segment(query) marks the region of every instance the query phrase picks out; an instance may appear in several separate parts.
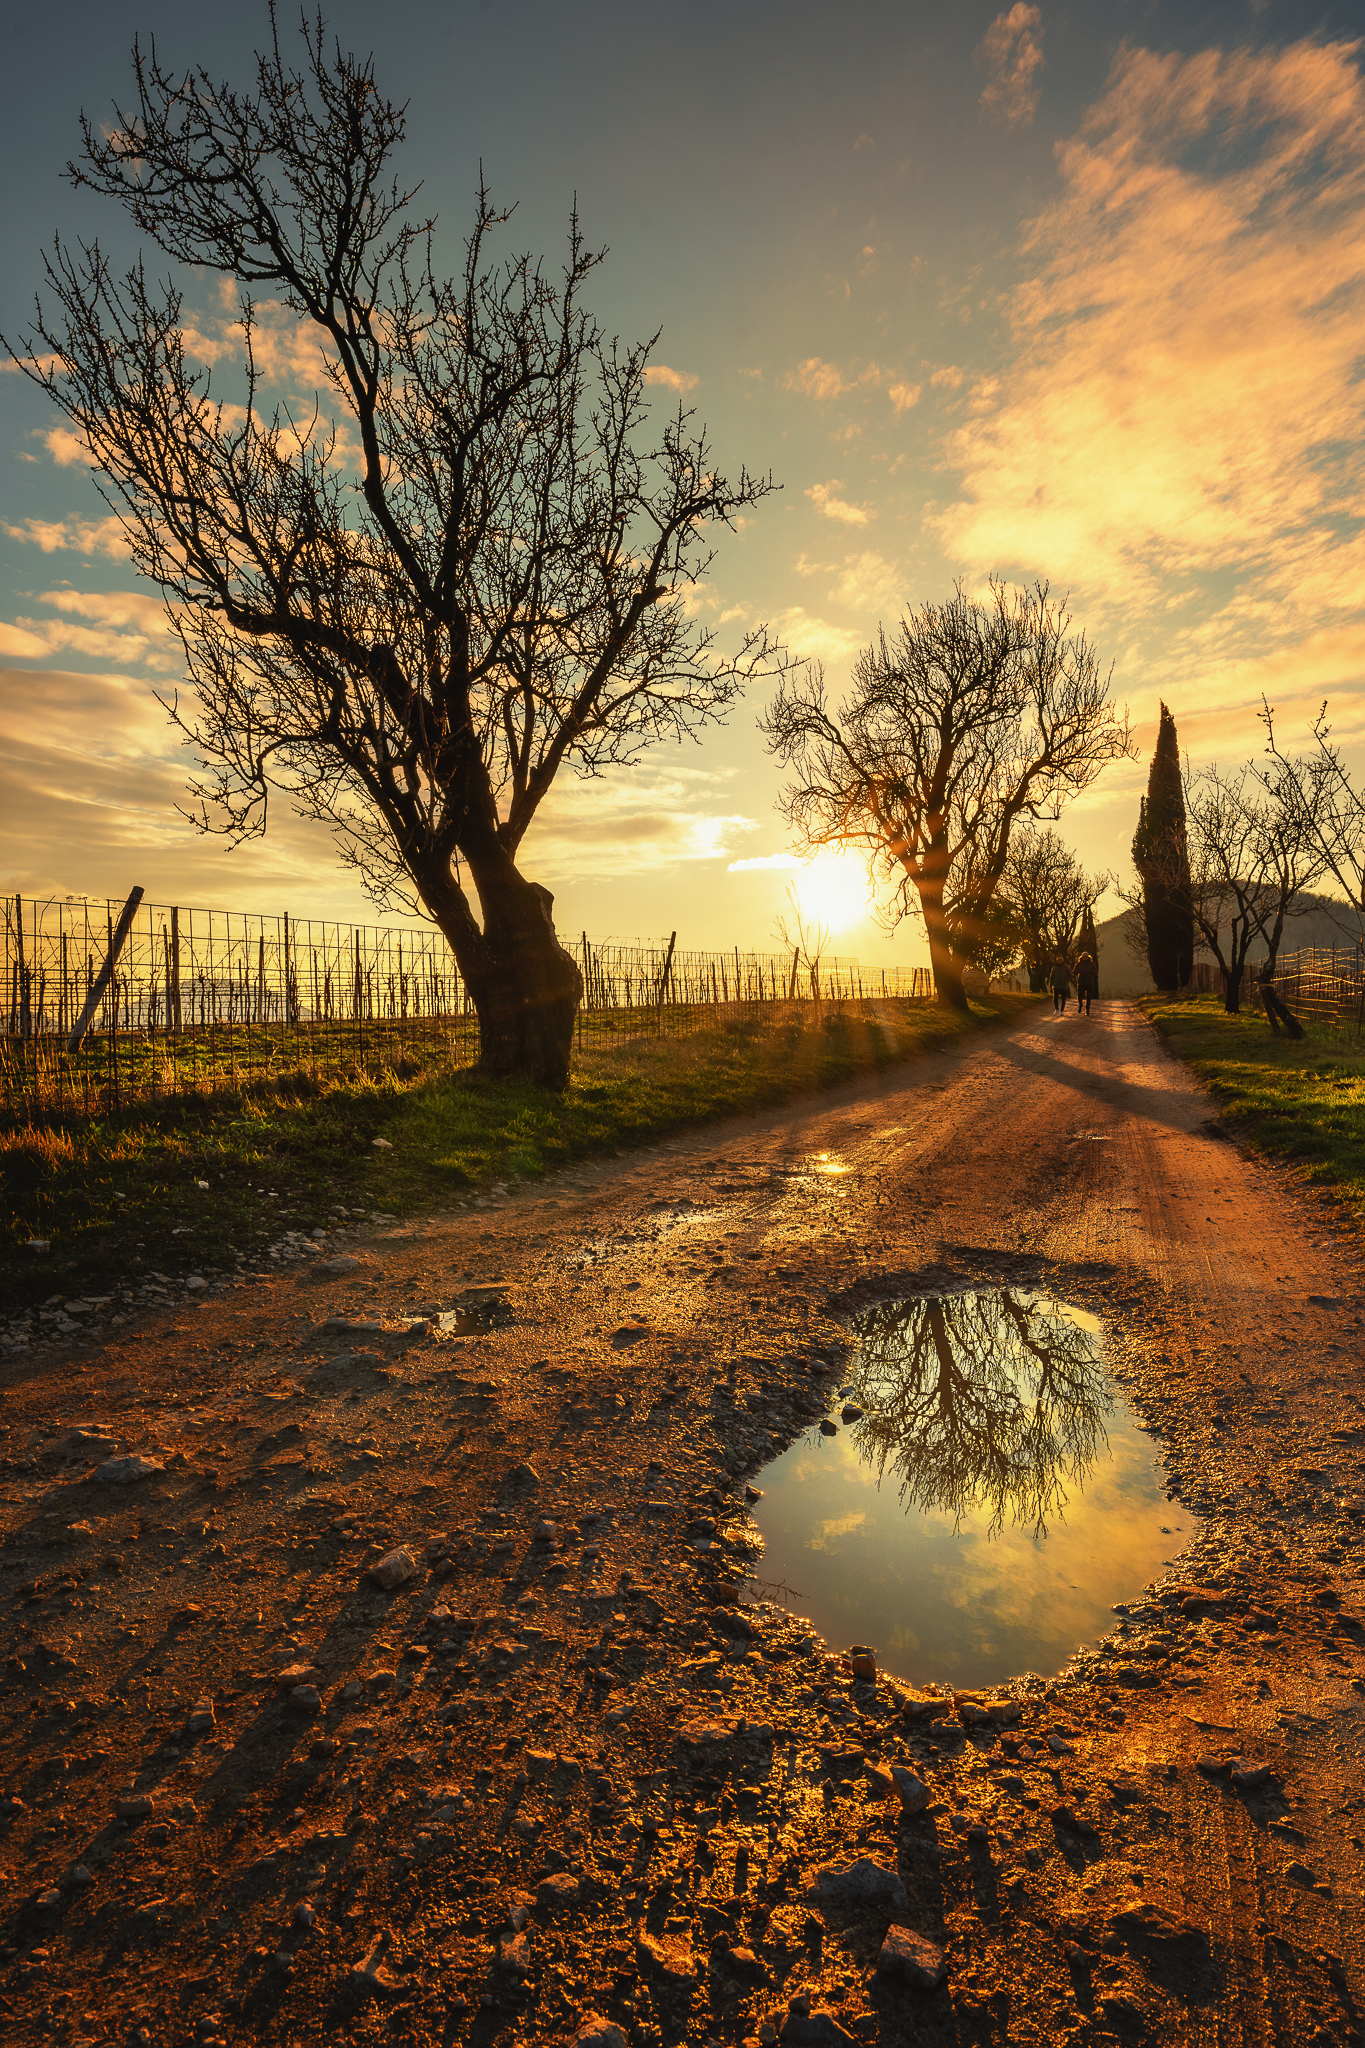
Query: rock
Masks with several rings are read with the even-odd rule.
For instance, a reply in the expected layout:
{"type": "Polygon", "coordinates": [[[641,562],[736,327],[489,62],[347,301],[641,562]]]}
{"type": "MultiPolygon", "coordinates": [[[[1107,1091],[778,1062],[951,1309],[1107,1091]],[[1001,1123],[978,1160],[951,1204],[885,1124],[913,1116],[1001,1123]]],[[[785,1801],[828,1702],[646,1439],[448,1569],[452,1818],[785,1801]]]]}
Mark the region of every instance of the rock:
{"type": "Polygon", "coordinates": [[[663,1989],[675,1991],[689,1989],[695,1984],[698,1969],[687,1939],[656,1938],[642,1932],[636,1942],[636,1959],[639,1969],[660,1984],[663,1989]]]}
{"type": "Polygon", "coordinates": [[[900,1698],[899,1709],[902,1719],[911,1723],[946,1717],[953,1712],[953,1701],[940,1695],[929,1695],[905,1694],[900,1698]]]}
{"type": "Polygon", "coordinates": [[[349,1980],[352,1990],[362,1995],[386,1997],[398,1995],[406,1989],[406,1985],[383,1968],[381,1960],[387,1945],[387,1937],[381,1933],[375,1938],[365,1956],[350,1971],[349,1980]]]}
{"type": "Polygon", "coordinates": [[[114,1452],[116,1445],[116,1438],[107,1431],[97,1427],[75,1426],[60,1434],[53,1448],[61,1456],[106,1456],[114,1452]]]}
{"type": "Polygon", "coordinates": [[[388,1553],[366,1569],[363,1575],[365,1579],[380,1586],[386,1593],[395,1590],[414,1576],[418,1568],[415,1560],[409,1550],[400,1547],[388,1553]]]}
{"type": "Polygon", "coordinates": [[[1054,1755],[1061,1756],[1070,1756],[1075,1754],[1074,1745],[1065,1740],[1059,1735],[1054,1733],[1047,1736],[1047,1745],[1054,1755]]]}
{"type": "Polygon", "coordinates": [[[881,1764],[869,1762],[865,1765],[865,1775],[869,1796],[877,1800],[885,1800],[891,1797],[895,1791],[895,1784],[890,1770],[881,1764]]]}
{"type": "Polygon", "coordinates": [[[856,1645],[850,1650],[850,1662],[852,1677],[858,1682],[874,1682],[877,1676],[875,1656],[870,1646],[856,1645]]]}
{"type": "Polygon", "coordinates": [[[216,1726],[216,1718],[212,1699],[202,1699],[197,1701],[187,1716],[186,1725],[186,1732],[192,1735],[201,1735],[209,1732],[216,1726]]]}
{"type": "Polygon", "coordinates": [[[311,1663],[299,1661],[289,1664],[279,1673],[277,1682],[287,1687],[305,1682],[314,1668],[311,1663]]]}
{"type": "Polygon", "coordinates": [[[155,1801],[152,1795],[147,1793],[134,1793],[115,1798],[114,1804],[115,1817],[123,1821],[135,1822],[149,1819],[155,1811],[155,1801]]]}
{"type": "Polygon", "coordinates": [[[620,2026],[596,2013],[587,2013],[581,2020],[577,2030],[571,2039],[570,2048],[629,2048],[628,2037],[620,2026]]]}
{"type": "Polygon", "coordinates": [[[579,1878],[568,1872],[559,1872],[543,1880],[537,1885],[535,1895],[537,1907],[551,1912],[578,1905],[581,1895],[581,1883],[579,1878]]]}
{"type": "Polygon", "coordinates": [[[95,1479],[117,1485],[127,1485],[164,1471],[164,1462],[159,1459],[150,1459],[140,1454],[133,1454],[107,1459],[95,1468],[95,1479]]]}
{"type": "Polygon", "coordinates": [[[861,1419],[864,1412],[862,1408],[855,1403],[849,1402],[844,1405],[841,1411],[841,1420],[846,1424],[851,1424],[861,1419]]]}
{"type": "Polygon", "coordinates": [[[828,1776],[837,1780],[845,1780],[860,1775],[864,1769],[865,1759],[864,1752],[860,1747],[836,1746],[824,1745],[818,1751],[822,1767],[828,1776]]]}
{"type": "Polygon", "coordinates": [[[360,1269],[364,1262],[359,1258],[349,1255],[340,1255],[322,1262],[317,1270],[328,1277],[342,1277],[360,1269]]]}
{"type": "Polygon", "coordinates": [[[494,1967],[496,1975],[504,1979],[518,1981],[529,1975],[532,1968],[527,1935],[518,1929],[511,1937],[499,1938],[498,1953],[494,1967]]]}
{"type": "Polygon", "coordinates": [[[292,1923],[295,1927],[309,1931],[316,1923],[318,1917],[315,1909],[308,1901],[301,1901],[295,1905],[292,1915],[292,1923]]]}
{"type": "Polygon", "coordinates": [[[820,1420],[819,1427],[820,1434],[831,1436],[838,1433],[838,1425],[827,1417],[820,1420]]]}
{"type": "Polygon", "coordinates": [[[526,1751],[525,1762],[530,1779],[534,1782],[545,1782],[553,1771],[555,1760],[554,1754],[550,1752],[526,1751]]]}
{"type": "Polygon", "coordinates": [[[817,1870],[812,1889],[817,1901],[824,1903],[856,1905],[889,1900],[892,1907],[905,1910],[908,1904],[904,1888],[896,1872],[868,1858],[860,1858],[847,1865],[826,1865],[817,1870]]]}
{"type": "Polygon", "coordinates": [[[313,1715],[320,1711],[322,1702],[318,1688],[311,1684],[302,1684],[292,1688],[288,1696],[287,1704],[291,1711],[304,1715],[313,1715]]]}
{"type": "Polygon", "coordinates": [[[890,1773],[894,1789],[899,1798],[903,1813],[908,1817],[922,1813],[930,1801],[929,1787],[912,1771],[905,1766],[891,1766],[890,1773]]]}
{"type": "Polygon", "coordinates": [[[40,1908],[50,1909],[60,1905],[62,1897],[60,1889],[56,1887],[49,1887],[37,1894],[36,1903],[40,1908]]]}
{"type": "Polygon", "coordinates": [[[371,1140],[372,1148],[383,1151],[390,1151],[394,1149],[393,1143],[380,1135],[371,1140]]]}
{"type": "Polygon", "coordinates": [[[82,1863],[74,1866],[69,1875],[69,1882],[73,1887],[82,1888],[89,1887],[94,1881],[94,1875],[87,1865],[82,1863]]]}
{"type": "Polygon", "coordinates": [[[352,1703],[360,1698],[363,1690],[361,1683],[356,1680],[350,1680],[341,1689],[341,1700],[346,1703],[352,1703]]]}
{"type": "Polygon", "coordinates": [[[1261,1788],[1276,1777],[1274,1767],[1268,1764],[1256,1765],[1242,1765],[1234,1764],[1231,1773],[1232,1784],[1242,1790],[1252,1790],[1261,1788]]]}
{"type": "Polygon", "coordinates": [[[833,2013],[826,2009],[820,2009],[806,2014],[789,2012],[778,2038],[785,2048],[843,2048],[843,2044],[851,2044],[856,2048],[856,2038],[840,2025],[833,2013]]]}
{"type": "Polygon", "coordinates": [[[559,1532],[557,1523],[543,1519],[536,1523],[533,1533],[533,1540],[539,1543],[552,1544],[556,1539],[559,1532]]]}
{"type": "Polygon", "coordinates": [[[929,1940],[906,1927],[892,1926],[888,1931],[877,1958],[876,1969],[896,1975],[920,1989],[932,1991],[942,1982],[947,1971],[942,1952],[929,1940]]]}

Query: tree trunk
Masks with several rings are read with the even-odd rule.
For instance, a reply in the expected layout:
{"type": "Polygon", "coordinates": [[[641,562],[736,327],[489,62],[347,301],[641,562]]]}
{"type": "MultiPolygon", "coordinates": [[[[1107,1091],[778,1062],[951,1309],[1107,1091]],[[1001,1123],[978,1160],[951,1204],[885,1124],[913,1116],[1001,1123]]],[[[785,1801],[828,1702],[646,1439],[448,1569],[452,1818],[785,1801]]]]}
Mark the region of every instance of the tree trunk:
{"type": "Polygon", "coordinates": [[[941,892],[931,887],[921,887],[919,891],[928,940],[938,1001],[946,1008],[965,1014],[969,1007],[962,980],[962,968],[952,954],[943,912],[941,892]]]}
{"type": "Polygon", "coordinates": [[[495,845],[468,863],[483,913],[483,931],[476,924],[467,898],[449,871],[419,877],[423,898],[452,947],[480,1023],[479,1071],[495,1079],[520,1079],[561,1093],[568,1084],[576,1010],[584,992],[581,972],[554,932],[551,892],[525,879],[504,849],[495,845]]]}
{"type": "Polygon", "coordinates": [[[1230,1014],[1240,1014],[1241,992],[1244,970],[1244,962],[1238,962],[1225,971],[1225,1013],[1230,1014]]]}

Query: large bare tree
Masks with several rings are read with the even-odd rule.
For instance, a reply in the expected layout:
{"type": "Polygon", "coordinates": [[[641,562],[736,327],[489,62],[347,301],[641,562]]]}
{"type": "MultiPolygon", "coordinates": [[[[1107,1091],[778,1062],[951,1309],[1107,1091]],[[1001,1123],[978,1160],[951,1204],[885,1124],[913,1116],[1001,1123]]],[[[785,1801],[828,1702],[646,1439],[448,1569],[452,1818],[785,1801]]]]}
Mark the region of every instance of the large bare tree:
{"type": "Polygon", "coordinates": [[[889,925],[918,910],[924,919],[939,1001],[965,1010],[962,972],[994,937],[993,905],[1017,822],[1057,817],[1065,804],[1091,785],[1106,764],[1131,752],[1127,718],[1117,714],[1093,650],[1044,583],[1015,593],[994,581],[988,603],[974,601],[959,586],[952,600],[908,613],[889,641],[885,632],[856,659],[849,698],[838,713],[830,708],[820,667],[786,676],[762,723],[772,751],[792,774],[782,800],[787,818],[804,846],[851,845],[866,852],[874,873],[894,885],[883,912],[889,925]]]}
{"type": "Polygon", "coordinates": [[[105,133],[87,120],[74,183],[113,199],[173,262],[236,280],[244,376],[225,393],[196,358],[179,287],[137,264],[118,277],[98,246],[55,247],[33,328],[18,355],[80,435],[140,572],[160,586],[183,647],[194,697],[174,712],[202,755],[198,822],[238,838],[264,829],[271,788],[332,827],[376,900],[418,902],[447,936],[478,1013],[485,1070],[563,1085],[582,981],[554,933],[549,892],[520,871],[518,849],[560,771],[593,777],[722,716],[748,679],[780,671],[782,657],[760,627],[727,659],[689,615],[686,599],[710,562],[706,535],[767,495],[772,480],[719,474],[704,436],[683,408],[656,426],[645,398],[651,341],[625,347],[606,337],[581,300],[597,262],[573,220],[560,276],[524,256],[494,259],[501,215],[481,190],[459,277],[436,271],[432,231],[392,172],[405,112],[379,95],[370,63],[328,48],[321,21],[304,25],[301,69],[286,63],[272,11],[270,44],[246,93],[134,48],[136,98],[105,133]],[[269,404],[261,291],[284,306],[317,345],[316,391],[303,407],[269,404]]]}

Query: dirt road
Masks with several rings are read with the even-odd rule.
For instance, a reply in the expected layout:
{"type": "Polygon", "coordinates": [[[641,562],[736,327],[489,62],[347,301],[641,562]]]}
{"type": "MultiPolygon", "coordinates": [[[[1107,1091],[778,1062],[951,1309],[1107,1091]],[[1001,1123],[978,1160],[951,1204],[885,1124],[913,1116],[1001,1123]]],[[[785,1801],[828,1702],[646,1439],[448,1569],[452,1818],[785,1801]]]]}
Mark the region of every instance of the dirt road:
{"type": "Polygon", "coordinates": [[[459,1216],[364,1229],[279,1273],[7,1361],[0,1590],[11,1622],[0,1712],[0,1997],[13,2041],[464,2040],[1294,2043],[1365,2040],[1365,1790],[1362,1589],[1365,1298],[1358,1254],[1324,1202],[1238,1151],[1135,1009],[1115,1002],[1089,1018],[1040,1016],[820,1102],[573,1173],[459,1216]],[[1160,1440],[1195,1544],[1068,1673],[984,1703],[862,1678],[790,1615],[735,1606],[753,1546],[743,1486],[826,1406],[848,1358],[848,1316],[869,1299],[1005,1280],[1045,1284],[1103,1316],[1109,1357],[1160,1440]]]}

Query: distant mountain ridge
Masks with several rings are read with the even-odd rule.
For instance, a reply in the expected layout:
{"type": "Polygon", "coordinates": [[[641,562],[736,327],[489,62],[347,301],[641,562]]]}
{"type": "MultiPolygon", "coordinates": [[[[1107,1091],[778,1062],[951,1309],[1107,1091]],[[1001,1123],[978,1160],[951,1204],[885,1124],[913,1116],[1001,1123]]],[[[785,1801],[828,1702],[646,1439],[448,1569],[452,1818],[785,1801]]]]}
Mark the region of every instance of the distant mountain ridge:
{"type": "MultiPolygon", "coordinates": [[[[1303,897],[1303,909],[1287,918],[1280,950],[1284,954],[1310,947],[1354,950],[1358,926],[1350,905],[1339,899],[1314,894],[1303,897]]],[[[1121,913],[1096,926],[1101,995],[1135,995],[1150,991],[1153,986],[1145,955],[1137,956],[1129,949],[1124,929],[1126,913],[1121,913]]],[[[1248,965],[1265,958],[1267,950],[1264,941],[1254,941],[1248,965]]],[[[1196,947],[1195,962],[1216,965],[1212,952],[1205,946],[1196,947]]]]}

